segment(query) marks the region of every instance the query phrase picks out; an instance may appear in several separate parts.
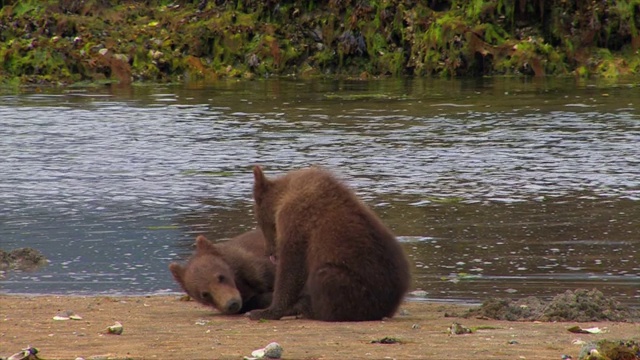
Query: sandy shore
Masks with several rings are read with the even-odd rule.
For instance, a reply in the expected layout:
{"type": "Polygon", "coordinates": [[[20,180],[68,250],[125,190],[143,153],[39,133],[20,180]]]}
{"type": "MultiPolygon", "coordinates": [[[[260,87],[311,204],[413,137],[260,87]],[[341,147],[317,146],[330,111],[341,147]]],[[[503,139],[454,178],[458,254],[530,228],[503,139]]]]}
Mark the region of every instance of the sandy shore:
{"type": "Polygon", "coordinates": [[[588,341],[602,339],[637,339],[640,333],[637,323],[581,323],[582,328],[596,326],[607,329],[604,334],[573,334],[566,329],[577,323],[553,323],[515,322],[445,317],[445,313],[463,313],[467,307],[458,305],[417,302],[405,302],[399,316],[383,321],[352,323],[332,323],[295,319],[275,321],[253,322],[242,316],[223,316],[193,302],[179,301],[177,296],[125,297],[25,296],[0,295],[0,357],[7,357],[30,345],[39,349],[39,357],[46,359],[73,359],[77,357],[100,359],[239,359],[275,340],[284,348],[283,359],[560,359],[565,353],[577,360],[581,347],[575,340],[588,341]],[[454,321],[471,328],[478,328],[474,333],[462,335],[450,335],[447,329],[454,321]],[[52,319],[57,313],[68,310],[77,313],[83,319],[58,321],[52,319]],[[105,329],[117,321],[123,324],[124,330],[121,335],[105,335],[105,329]],[[371,343],[386,337],[397,339],[400,343],[390,344],[371,343]]]}

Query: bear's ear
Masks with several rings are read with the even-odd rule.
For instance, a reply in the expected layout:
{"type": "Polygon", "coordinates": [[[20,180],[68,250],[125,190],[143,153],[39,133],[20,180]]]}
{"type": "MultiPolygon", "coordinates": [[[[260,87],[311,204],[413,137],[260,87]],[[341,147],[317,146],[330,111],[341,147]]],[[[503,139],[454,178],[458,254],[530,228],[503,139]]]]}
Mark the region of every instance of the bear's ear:
{"type": "Polygon", "coordinates": [[[174,278],[179,284],[183,289],[184,287],[184,278],[185,268],[178,264],[179,263],[172,262],[169,266],[169,268],[174,278]]]}
{"type": "Polygon", "coordinates": [[[203,235],[199,235],[196,239],[196,252],[205,252],[216,253],[218,252],[214,244],[210,241],[204,236],[203,235]]]}
{"type": "Polygon", "coordinates": [[[253,169],[254,177],[254,192],[253,190],[254,199],[257,201],[261,200],[265,193],[268,188],[269,180],[265,176],[260,166],[256,165],[253,169]]]}

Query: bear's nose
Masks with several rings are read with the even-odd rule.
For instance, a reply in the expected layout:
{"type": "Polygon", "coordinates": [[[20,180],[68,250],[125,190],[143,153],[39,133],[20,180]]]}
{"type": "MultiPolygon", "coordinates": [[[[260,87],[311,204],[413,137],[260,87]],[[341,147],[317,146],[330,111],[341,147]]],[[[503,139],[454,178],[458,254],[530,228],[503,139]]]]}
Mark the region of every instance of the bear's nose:
{"type": "Polygon", "coordinates": [[[241,300],[237,299],[232,299],[227,302],[225,308],[226,306],[227,311],[225,312],[230,313],[236,313],[241,310],[242,304],[241,300]]]}

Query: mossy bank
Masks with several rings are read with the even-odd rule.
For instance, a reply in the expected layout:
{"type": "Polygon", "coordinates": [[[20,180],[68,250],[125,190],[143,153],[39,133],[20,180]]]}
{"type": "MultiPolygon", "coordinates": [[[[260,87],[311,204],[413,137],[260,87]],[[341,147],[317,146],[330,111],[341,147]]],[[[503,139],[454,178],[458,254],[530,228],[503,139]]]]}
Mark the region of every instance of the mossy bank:
{"type": "Polygon", "coordinates": [[[481,76],[494,75],[607,77],[632,76],[640,74],[640,0],[602,0],[598,1],[554,0],[517,1],[513,0],[422,1],[408,0],[331,0],[327,1],[225,0],[158,0],[136,1],[99,0],[0,0],[0,82],[5,85],[46,84],[66,84],[82,82],[115,82],[127,84],[133,81],[165,82],[228,77],[247,78],[290,75],[302,77],[335,76],[368,78],[374,76],[481,76]]]}

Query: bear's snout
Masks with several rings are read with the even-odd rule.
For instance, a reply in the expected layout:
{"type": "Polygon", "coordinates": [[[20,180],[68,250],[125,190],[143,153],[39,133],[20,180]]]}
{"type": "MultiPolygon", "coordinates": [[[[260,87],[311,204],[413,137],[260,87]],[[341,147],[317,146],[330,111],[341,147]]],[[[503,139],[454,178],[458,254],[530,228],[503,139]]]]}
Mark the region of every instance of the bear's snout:
{"type": "Polygon", "coordinates": [[[242,300],[240,299],[230,299],[225,305],[223,311],[224,313],[229,314],[234,314],[239,312],[242,307],[242,300]]]}

